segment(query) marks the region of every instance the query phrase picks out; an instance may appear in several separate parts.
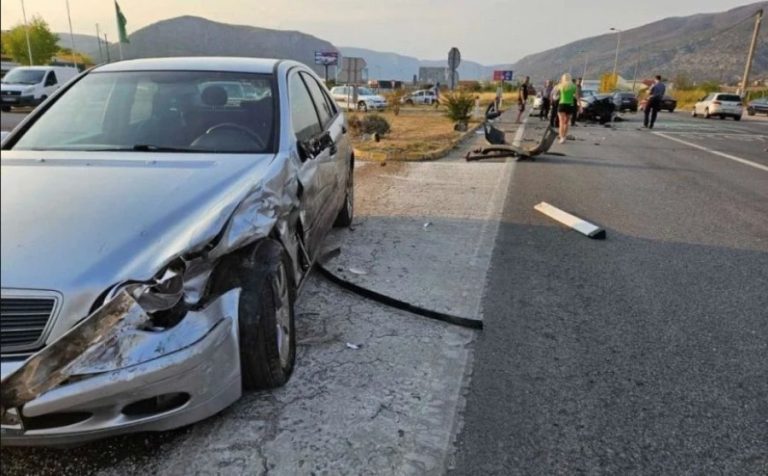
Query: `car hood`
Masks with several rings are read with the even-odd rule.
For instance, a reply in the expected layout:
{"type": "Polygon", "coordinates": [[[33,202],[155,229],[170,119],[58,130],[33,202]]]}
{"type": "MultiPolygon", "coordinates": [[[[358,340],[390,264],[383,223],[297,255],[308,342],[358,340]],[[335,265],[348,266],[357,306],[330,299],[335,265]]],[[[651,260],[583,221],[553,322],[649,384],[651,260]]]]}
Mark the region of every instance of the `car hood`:
{"type": "Polygon", "coordinates": [[[92,301],[109,286],[127,280],[142,280],[151,278],[170,260],[198,245],[204,245],[222,230],[233,211],[274,165],[273,155],[219,154],[162,154],[132,153],[3,151],[0,179],[2,226],[1,257],[1,279],[3,288],[56,290],[64,294],[65,301],[74,296],[92,301]]]}

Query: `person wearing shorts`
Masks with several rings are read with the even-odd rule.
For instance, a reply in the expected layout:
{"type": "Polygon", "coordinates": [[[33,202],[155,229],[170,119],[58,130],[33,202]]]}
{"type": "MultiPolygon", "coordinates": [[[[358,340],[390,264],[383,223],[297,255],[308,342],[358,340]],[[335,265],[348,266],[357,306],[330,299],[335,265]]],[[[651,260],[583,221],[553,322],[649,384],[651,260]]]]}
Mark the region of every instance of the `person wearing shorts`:
{"type": "Polygon", "coordinates": [[[577,92],[577,87],[573,82],[570,74],[566,73],[561,78],[561,80],[557,87],[560,97],[558,108],[559,132],[559,143],[564,144],[567,138],[568,131],[570,124],[570,117],[576,112],[575,99],[577,92]]]}

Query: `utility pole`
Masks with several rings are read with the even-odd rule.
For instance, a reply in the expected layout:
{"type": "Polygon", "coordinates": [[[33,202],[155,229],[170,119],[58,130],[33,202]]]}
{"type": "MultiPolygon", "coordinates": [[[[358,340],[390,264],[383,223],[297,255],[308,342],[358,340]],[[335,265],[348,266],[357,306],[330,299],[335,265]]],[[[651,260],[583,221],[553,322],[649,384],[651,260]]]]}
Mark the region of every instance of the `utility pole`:
{"type": "Polygon", "coordinates": [[[617,71],[618,67],[618,60],[621,40],[621,36],[622,30],[615,28],[610,28],[611,31],[617,31],[617,45],[615,55],[615,59],[613,71],[613,75],[616,80],[618,85],[617,71]]]}
{"type": "Polygon", "coordinates": [[[100,24],[96,23],[96,36],[99,49],[99,62],[100,64],[104,62],[104,59],[102,49],[102,42],[100,33],[99,29],[99,25],[100,24]]]}
{"type": "Polygon", "coordinates": [[[587,77],[587,76],[588,56],[588,52],[584,51],[585,55],[584,67],[582,77],[585,81],[587,77]]]}
{"type": "Polygon", "coordinates": [[[107,59],[107,63],[110,63],[111,61],[109,49],[109,44],[107,34],[105,31],[104,36],[105,47],[107,59]]]}
{"type": "Polygon", "coordinates": [[[749,77],[756,47],[762,19],[763,15],[763,9],[757,10],[754,31],[749,50],[744,74],[742,78],[742,83],[740,89],[740,93],[742,97],[746,97],[749,81],[749,77]]]}
{"type": "Polygon", "coordinates": [[[24,0],[21,0],[21,4],[22,10],[25,29],[26,41],[28,49],[28,54],[30,66],[32,66],[33,62],[31,46],[29,34],[29,26],[27,22],[27,19],[25,11],[24,0]]]}
{"type": "Polygon", "coordinates": [[[639,60],[636,60],[636,62],[634,70],[633,89],[633,94],[636,90],[637,74],[639,62],[639,60]]]}
{"type": "Polygon", "coordinates": [[[70,8],[69,4],[69,0],[66,0],[66,5],[70,36],[71,44],[71,49],[72,61],[75,69],[78,69],[78,64],[75,58],[75,44],[71,20],[70,8]]]}

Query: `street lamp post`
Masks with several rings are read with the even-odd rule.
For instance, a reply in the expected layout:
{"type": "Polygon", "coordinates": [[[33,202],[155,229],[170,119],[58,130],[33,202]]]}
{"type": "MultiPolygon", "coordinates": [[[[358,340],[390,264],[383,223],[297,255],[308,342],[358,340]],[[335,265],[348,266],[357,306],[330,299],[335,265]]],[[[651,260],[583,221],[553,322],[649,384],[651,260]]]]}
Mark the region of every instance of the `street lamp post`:
{"type": "Polygon", "coordinates": [[[21,0],[21,4],[23,16],[25,30],[26,40],[30,65],[31,67],[33,64],[32,53],[30,40],[29,33],[29,25],[28,25],[25,11],[24,0],[21,0]]]}
{"type": "Polygon", "coordinates": [[[609,31],[616,31],[617,33],[617,45],[615,55],[615,59],[613,73],[614,77],[616,77],[617,73],[618,64],[619,48],[620,50],[621,36],[622,31],[623,30],[616,28],[611,27],[609,31]]]}

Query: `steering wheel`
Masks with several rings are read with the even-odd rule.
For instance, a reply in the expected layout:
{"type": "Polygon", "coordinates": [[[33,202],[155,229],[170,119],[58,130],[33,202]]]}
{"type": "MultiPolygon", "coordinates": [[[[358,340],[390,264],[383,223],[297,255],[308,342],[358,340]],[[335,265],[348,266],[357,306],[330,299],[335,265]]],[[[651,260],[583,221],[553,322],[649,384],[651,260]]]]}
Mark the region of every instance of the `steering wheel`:
{"type": "Polygon", "coordinates": [[[258,134],[247,128],[238,124],[232,123],[223,123],[212,127],[207,130],[192,143],[196,142],[205,136],[210,135],[220,130],[232,130],[246,134],[248,137],[256,143],[259,149],[265,149],[266,145],[263,139],[258,134]]]}

